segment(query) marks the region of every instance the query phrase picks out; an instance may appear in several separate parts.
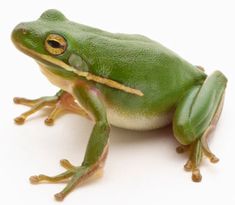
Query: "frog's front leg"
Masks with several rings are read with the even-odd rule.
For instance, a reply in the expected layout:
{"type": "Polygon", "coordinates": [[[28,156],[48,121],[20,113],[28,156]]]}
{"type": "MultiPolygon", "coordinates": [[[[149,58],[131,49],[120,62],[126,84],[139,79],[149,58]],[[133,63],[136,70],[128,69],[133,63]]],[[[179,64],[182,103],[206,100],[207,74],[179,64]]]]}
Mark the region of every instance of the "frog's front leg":
{"type": "Polygon", "coordinates": [[[218,162],[218,158],[211,152],[207,144],[207,140],[206,139],[210,132],[215,126],[219,118],[222,108],[223,104],[224,92],[226,87],[227,79],[221,72],[217,71],[207,78],[203,84],[196,86],[189,91],[182,99],[179,103],[176,109],[173,121],[173,126],[174,134],[176,138],[183,146],[177,149],[178,152],[189,151],[190,155],[188,162],[185,165],[185,170],[192,171],[192,180],[196,182],[201,181],[201,176],[199,168],[202,158],[203,154],[209,158],[212,163],[218,162]]]}
{"type": "Polygon", "coordinates": [[[77,98],[79,102],[88,112],[94,121],[95,122],[86,151],[84,159],[81,165],[77,167],[70,164],[68,160],[62,160],[61,163],[62,166],[67,169],[67,171],[54,177],[50,177],[45,175],[40,175],[31,177],[30,179],[32,183],[37,183],[43,181],[54,182],[58,182],[70,178],[70,179],[66,187],[59,193],[55,195],[56,200],[61,200],[80,183],[91,176],[103,167],[108,151],[109,125],[107,121],[106,112],[105,108],[100,98],[98,91],[92,88],[87,85],[80,85],[74,88],[74,93],[77,98]]]}
{"type": "Polygon", "coordinates": [[[61,112],[66,110],[69,111],[74,112],[83,116],[88,117],[87,113],[80,107],[78,105],[74,100],[73,96],[66,92],[62,90],[55,94],[57,95],[51,96],[41,97],[41,98],[30,100],[30,99],[15,97],[14,100],[15,103],[25,105],[31,107],[31,109],[23,113],[19,116],[15,118],[15,122],[18,124],[23,124],[27,118],[28,117],[39,110],[45,107],[51,107],[51,111],[45,122],[47,125],[51,125],[55,122],[54,121],[58,116],[61,112]]]}

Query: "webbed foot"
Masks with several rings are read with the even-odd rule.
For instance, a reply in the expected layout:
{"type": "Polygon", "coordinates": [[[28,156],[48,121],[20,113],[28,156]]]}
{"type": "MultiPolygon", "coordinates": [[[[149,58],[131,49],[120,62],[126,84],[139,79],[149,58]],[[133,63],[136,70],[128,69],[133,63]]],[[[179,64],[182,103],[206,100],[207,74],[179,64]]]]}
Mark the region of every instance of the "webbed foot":
{"type": "Polygon", "coordinates": [[[19,116],[15,118],[15,122],[18,124],[23,124],[25,121],[29,116],[45,107],[50,107],[51,109],[50,113],[46,119],[44,121],[46,125],[53,125],[54,122],[56,118],[58,118],[59,114],[64,111],[71,111],[83,116],[88,117],[87,113],[80,107],[78,105],[74,100],[73,96],[66,92],[61,90],[54,96],[49,96],[43,97],[36,99],[31,100],[31,99],[22,98],[16,97],[14,98],[14,102],[17,104],[25,105],[31,107],[31,109],[23,113],[19,116]]]}
{"type": "Polygon", "coordinates": [[[212,163],[217,163],[219,160],[210,150],[207,143],[205,139],[204,140],[205,136],[204,134],[201,139],[199,139],[195,142],[190,145],[186,146],[181,146],[176,149],[177,152],[179,153],[183,153],[189,151],[189,159],[184,166],[185,171],[191,171],[192,173],[192,180],[195,182],[200,182],[202,178],[199,167],[202,160],[203,155],[207,156],[212,163]]]}
{"type": "Polygon", "coordinates": [[[71,164],[68,160],[64,159],[60,161],[60,165],[66,169],[67,171],[64,172],[55,176],[49,176],[40,174],[40,175],[31,176],[29,179],[32,184],[37,184],[45,182],[53,183],[68,181],[67,184],[64,189],[60,192],[54,195],[55,199],[59,201],[62,201],[65,197],[67,195],[78,185],[85,181],[87,179],[94,175],[99,170],[102,168],[102,161],[97,162],[97,163],[90,166],[79,166],[77,167],[71,164]]]}

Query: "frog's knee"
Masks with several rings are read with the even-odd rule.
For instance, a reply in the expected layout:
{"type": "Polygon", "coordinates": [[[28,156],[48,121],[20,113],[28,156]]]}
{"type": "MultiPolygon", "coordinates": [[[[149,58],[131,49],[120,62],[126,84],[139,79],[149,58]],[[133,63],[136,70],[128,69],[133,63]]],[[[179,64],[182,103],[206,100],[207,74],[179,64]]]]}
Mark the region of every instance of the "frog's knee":
{"type": "Polygon", "coordinates": [[[175,138],[179,141],[178,142],[182,144],[183,145],[188,145],[192,143],[198,137],[194,135],[193,128],[193,127],[191,123],[190,124],[190,119],[183,121],[182,121],[179,119],[174,119],[173,124],[173,130],[175,138]]]}

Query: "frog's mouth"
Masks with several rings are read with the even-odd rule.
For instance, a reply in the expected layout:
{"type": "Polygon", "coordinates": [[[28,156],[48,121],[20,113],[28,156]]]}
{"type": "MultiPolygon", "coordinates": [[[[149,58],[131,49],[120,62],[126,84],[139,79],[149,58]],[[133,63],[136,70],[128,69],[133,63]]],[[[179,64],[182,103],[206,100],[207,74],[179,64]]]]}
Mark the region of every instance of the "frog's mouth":
{"type": "Polygon", "coordinates": [[[121,90],[125,92],[133,94],[138,96],[142,96],[144,95],[143,92],[137,89],[131,88],[119,83],[116,81],[98,76],[94,75],[94,74],[76,69],[60,60],[49,55],[41,54],[34,51],[16,42],[14,42],[15,46],[20,50],[26,54],[41,62],[46,64],[50,64],[56,66],[61,69],[63,69],[69,72],[71,72],[77,75],[78,76],[86,78],[88,80],[89,80],[102,84],[106,85],[106,86],[121,90]]]}

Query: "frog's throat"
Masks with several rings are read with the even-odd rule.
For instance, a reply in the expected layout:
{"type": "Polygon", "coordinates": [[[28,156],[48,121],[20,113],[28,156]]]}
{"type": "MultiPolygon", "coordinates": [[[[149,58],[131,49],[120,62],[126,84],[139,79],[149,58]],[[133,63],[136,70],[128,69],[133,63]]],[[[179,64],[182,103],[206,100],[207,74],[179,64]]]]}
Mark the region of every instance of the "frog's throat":
{"type": "Polygon", "coordinates": [[[32,50],[27,48],[20,44],[15,45],[21,50],[27,54],[36,58],[37,59],[45,60],[47,62],[52,63],[66,70],[74,73],[79,76],[84,77],[88,80],[94,81],[98,83],[103,84],[109,87],[121,90],[125,92],[133,94],[138,96],[142,96],[144,95],[142,91],[124,85],[113,80],[101,77],[84,71],[80,71],[67,64],[62,61],[47,55],[41,54],[38,53],[32,50]]]}

